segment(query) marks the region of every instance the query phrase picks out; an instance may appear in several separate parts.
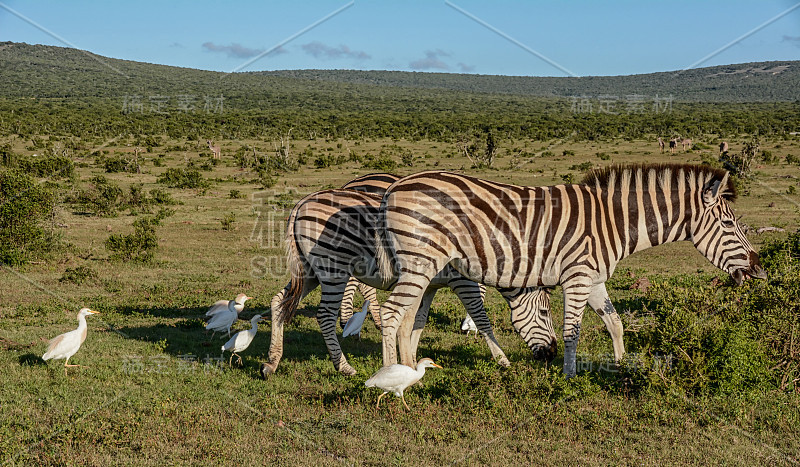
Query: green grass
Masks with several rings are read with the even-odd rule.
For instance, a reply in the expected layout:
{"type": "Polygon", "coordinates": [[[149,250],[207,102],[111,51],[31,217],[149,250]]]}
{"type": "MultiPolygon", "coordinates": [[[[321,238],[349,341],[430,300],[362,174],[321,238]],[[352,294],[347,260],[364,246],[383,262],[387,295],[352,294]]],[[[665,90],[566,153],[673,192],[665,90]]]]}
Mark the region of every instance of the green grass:
{"type": "MultiPolygon", "coordinates": [[[[230,155],[240,142],[222,142],[223,162],[202,175],[212,186],[198,189],[168,189],[156,181],[168,168],[181,168],[204,151],[167,153],[160,168],[144,157],[142,174],[108,173],[89,158],[75,161],[79,184],[100,173],[119,184],[125,193],[134,182],[167,190],[181,204],[156,229],[160,243],[151,264],[109,261],[104,242],[111,234],[130,234],[135,217],[124,210],[115,217],[91,217],[64,203],[55,219],[66,246],[39,262],[13,268],[3,267],[0,300],[0,461],[13,464],[196,464],[245,463],[386,465],[583,463],[594,464],[672,464],[743,463],[796,464],[800,450],[800,398],[796,392],[755,388],[733,395],[687,391],[667,371],[665,385],[654,372],[634,373],[599,370],[612,352],[610,338],[594,312],[586,312],[578,351],[586,370],[568,382],[561,374],[563,346],[550,366],[534,361],[510,324],[507,307],[493,290],[486,302],[499,342],[513,364],[506,370],[493,363],[485,343],[457,333],[464,311],[449,290],[438,293],[418,352],[442,365],[406,392],[410,413],[391,395],[376,409],[378,390],[363,388],[364,381],[381,366],[380,333],[367,322],[361,340],[342,339],[343,352],[359,374],[349,379],[334,371],[313,316],[320,297],[317,291],[305,299],[295,320],[286,328],[285,354],[276,374],[264,382],[257,373],[269,345],[269,320],[264,322],[241,367],[220,365],[222,339],[205,336],[201,317],[212,302],[244,292],[256,298],[246,305],[243,319],[267,311],[271,297],[286,283],[281,236],[287,207],[306,193],[341,184],[368,171],[356,160],[324,169],[314,169],[313,159],[297,171],[281,175],[260,206],[252,195],[264,190],[254,181],[259,175],[236,167],[230,155]],[[47,339],[76,327],[75,314],[84,305],[103,313],[89,318],[89,337],[71,362],[88,366],[64,374],[62,362],[41,362],[47,339]],[[262,232],[275,234],[264,243],[250,241],[260,211],[262,232]],[[235,213],[237,228],[225,231],[221,221],[235,213]],[[81,270],[81,280],[59,280],[75,271],[81,270]],[[252,260],[261,257],[271,266],[266,271],[252,260]],[[229,196],[232,189],[243,193],[243,199],[229,196]]],[[[560,183],[573,165],[631,162],[661,158],[654,143],[642,141],[567,143],[555,141],[505,141],[495,169],[472,170],[464,157],[448,156],[455,148],[435,142],[350,141],[345,147],[377,155],[384,146],[395,144],[418,155],[413,167],[398,167],[401,174],[433,168],[460,170],[497,181],[539,185],[560,183]],[[510,150],[516,146],[537,155],[547,149],[553,155],[522,158],[521,166],[509,168],[510,150]],[[599,151],[611,156],[609,161],[596,158],[599,151]]],[[[700,283],[718,272],[689,243],[650,248],[623,261],[608,289],[625,320],[628,349],[635,353],[637,325],[647,321],[648,296],[628,288],[635,278],[646,276],[655,281],[679,277],[700,283]]],[[[752,228],[774,225],[796,230],[798,195],[784,194],[796,182],[797,167],[780,164],[761,166],[757,180],[734,206],[752,228]]],[[[780,143],[779,154],[800,154],[797,141],[764,142],[766,150],[780,143]]],[[[337,141],[296,141],[296,154],[310,144],[317,154],[337,141]]],[[[675,162],[700,162],[700,152],[662,157],[675,162]]],[[[757,246],[781,233],[750,237],[757,246]]],[[[558,291],[552,300],[555,311],[563,306],[558,291]]],[[[556,311],[556,333],[560,333],[561,313],[556,311]]],[[[59,182],[63,192],[70,189],[69,182],[59,182]]],[[[13,149],[24,154],[21,141],[13,149]]],[[[243,320],[237,330],[249,327],[243,320]]]]}

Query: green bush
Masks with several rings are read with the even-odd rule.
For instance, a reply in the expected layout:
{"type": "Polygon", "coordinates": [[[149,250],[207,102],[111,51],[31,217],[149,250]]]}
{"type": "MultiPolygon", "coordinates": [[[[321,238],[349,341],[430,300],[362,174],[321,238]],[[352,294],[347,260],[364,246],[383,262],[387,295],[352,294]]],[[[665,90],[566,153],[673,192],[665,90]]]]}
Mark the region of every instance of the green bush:
{"type": "Polygon", "coordinates": [[[223,219],[220,221],[222,226],[223,230],[229,231],[234,230],[234,225],[236,218],[235,213],[231,213],[226,215],[225,215],[223,219]]]}
{"type": "Polygon", "coordinates": [[[201,176],[199,171],[192,169],[170,168],[158,177],[157,181],[166,185],[172,188],[205,188],[211,184],[201,176]]]}
{"type": "Polygon", "coordinates": [[[795,343],[800,320],[800,234],[790,234],[788,238],[770,243],[761,249],[760,256],[769,276],[767,280],[749,280],[739,287],[734,286],[732,280],[726,278],[721,287],[718,279],[710,280],[710,276],[679,276],[661,280],[655,279],[646,296],[647,300],[640,318],[648,323],[633,333],[625,334],[628,351],[640,355],[670,355],[674,359],[669,371],[647,381],[657,386],[674,387],[688,393],[724,396],[772,390],[797,391],[800,374],[800,351],[795,343]]]}
{"type": "Polygon", "coordinates": [[[116,216],[119,209],[124,206],[124,192],[118,185],[101,175],[97,175],[90,180],[90,187],[79,191],[76,197],[71,201],[96,216],[116,216]]]}
{"type": "Polygon", "coordinates": [[[105,242],[105,248],[111,252],[109,259],[123,261],[150,262],[154,257],[155,251],[158,247],[158,239],[155,231],[155,227],[160,220],[142,217],[133,222],[134,232],[126,235],[118,234],[111,235],[105,242]]]}
{"type": "Polygon", "coordinates": [[[18,170],[2,170],[0,174],[0,263],[11,265],[21,264],[50,250],[56,243],[57,237],[50,226],[54,215],[55,197],[49,186],[37,183],[27,174],[18,170]]]}
{"type": "Polygon", "coordinates": [[[171,205],[178,204],[178,201],[175,200],[170,193],[164,190],[158,188],[150,189],[150,200],[153,204],[160,205],[171,205]]]}
{"type": "Polygon", "coordinates": [[[79,285],[92,281],[95,281],[98,277],[96,272],[85,266],[79,266],[75,268],[67,268],[58,282],[67,282],[79,285]]]}
{"type": "Polygon", "coordinates": [[[105,159],[103,163],[104,168],[107,173],[120,173],[118,172],[137,173],[140,171],[140,167],[135,162],[119,156],[113,156],[105,159]]]}
{"type": "Polygon", "coordinates": [[[19,168],[29,174],[36,177],[61,178],[69,179],[75,177],[75,171],[73,161],[65,156],[61,155],[53,155],[49,156],[43,156],[20,158],[18,161],[19,168]]]}
{"type": "Polygon", "coordinates": [[[362,165],[363,168],[386,172],[391,172],[397,169],[397,162],[387,154],[383,153],[376,156],[365,156],[362,165]]]}

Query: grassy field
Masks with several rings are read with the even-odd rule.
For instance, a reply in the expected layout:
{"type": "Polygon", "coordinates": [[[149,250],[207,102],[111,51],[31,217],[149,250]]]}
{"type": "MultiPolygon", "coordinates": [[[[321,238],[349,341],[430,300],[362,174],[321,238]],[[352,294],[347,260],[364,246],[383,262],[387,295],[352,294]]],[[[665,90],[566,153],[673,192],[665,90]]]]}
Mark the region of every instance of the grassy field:
{"type": "MultiPolygon", "coordinates": [[[[492,169],[473,170],[454,145],[425,141],[293,141],[292,152],[343,156],[344,164],[314,169],[314,156],[301,168],[280,175],[275,186],[264,189],[253,172],[238,167],[232,154],[245,144],[271,151],[271,141],[221,141],[222,161],[201,174],[212,182],[205,189],[167,189],[179,203],[157,229],[158,249],[153,263],[109,261],[104,242],[112,234],[127,234],[140,212],[122,211],[114,217],[91,216],[63,202],[54,221],[65,245],[47,258],[19,267],[3,267],[0,300],[0,461],[11,464],[149,465],[242,463],[379,465],[584,463],[589,464],[797,464],[800,458],[800,394],[783,391],[763,391],[723,397],[699,396],[673,389],[652,393],[607,363],[612,344],[600,320],[591,311],[586,313],[579,348],[579,376],[567,382],[561,375],[563,346],[550,366],[535,361],[509,322],[508,308],[494,290],[486,306],[500,343],[513,365],[506,370],[493,363],[485,343],[459,333],[464,311],[450,291],[438,292],[418,353],[445,367],[428,371],[422,383],[407,390],[410,413],[392,396],[376,410],[377,389],[364,389],[363,382],[381,366],[380,332],[367,322],[361,340],[342,339],[342,347],[358,375],[346,378],[333,370],[314,317],[320,293],[311,293],[286,331],[285,354],[277,373],[264,382],[257,371],[269,346],[269,320],[264,322],[241,367],[229,368],[219,349],[224,340],[204,335],[202,316],[211,303],[244,292],[253,297],[241,318],[267,312],[270,299],[289,279],[283,263],[283,222],[292,203],[307,193],[340,185],[359,175],[375,172],[349,156],[410,150],[415,159],[395,172],[405,174],[435,168],[461,171],[492,180],[529,185],[551,185],[582,177],[582,164],[598,167],[613,163],[669,161],[699,163],[703,156],[717,158],[716,139],[708,138],[705,149],[662,155],[652,141],[563,142],[559,141],[500,141],[501,155],[492,169]],[[83,305],[102,312],[89,318],[89,337],[71,362],[88,366],[65,374],[61,363],[40,360],[48,339],[75,327],[75,314],[83,305]],[[89,271],[78,279],[64,274],[79,267],[89,271]]],[[[734,207],[748,226],[798,229],[800,166],[783,162],[786,155],[800,156],[800,140],[761,141],[780,161],[762,164],[734,207]]],[[[644,292],[630,288],[633,280],[645,276],[654,282],[678,276],[710,278],[719,272],[687,242],[649,249],[623,261],[608,288],[612,299],[623,314],[628,334],[635,331],[644,292]]],[[[139,158],[143,173],[108,173],[91,157],[75,157],[78,182],[58,181],[62,193],[71,193],[100,173],[126,190],[133,184],[165,189],[156,179],[169,168],[206,163],[209,151],[200,142],[167,141],[139,158]]],[[[131,156],[133,148],[116,140],[102,149],[131,156]]],[[[750,234],[756,248],[783,233],[750,234]]],[[[31,154],[24,141],[8,137],[17,153],[31,154]]],[[[743,141],[731,141],[731,151],[738,151],[743,141]]],[[[556,332],[560,334],[561,313],[556,312],[556,332]]],[[[563,306],[557,291],[553,309],[563,306]]],[[[241,320],[236,329],[250,327],[241,320]]]]}

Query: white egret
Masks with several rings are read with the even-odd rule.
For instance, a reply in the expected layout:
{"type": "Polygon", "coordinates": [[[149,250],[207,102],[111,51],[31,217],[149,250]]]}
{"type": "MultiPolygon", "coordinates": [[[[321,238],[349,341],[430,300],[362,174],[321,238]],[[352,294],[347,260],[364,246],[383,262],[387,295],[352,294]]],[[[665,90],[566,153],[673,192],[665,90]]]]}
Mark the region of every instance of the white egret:
{"type": "MultiPolygon", "coordinates": [[[[216,302],[209,308],[205,315],[207,318],[221,311],[227,311],[230,304],[230,302],[234,302],[235,307],[237,310],[237,312],[241,312],[244,306],[244,301],[241,302],[241,304],[236,303],[236,300],[227,300],[223,299],[216,302]]],[[[238,294],[237,299],[241,297],[242,299],[247,298],[246,294],[238,294]]]]}
{"type": "Polygon", "coordinates": [[[353,314],[349,320],[348,320],[342,333],[342,337],[347,337],[353,335],[358,335],[360,339],[360,333],[363,327],[364,322],[367,314],[369,310],[370,302],[369,300],[365,300],[362,311],[353,314]]]}
{"type": "Polygon", "coordinates": [[[466,331],[468,337],[470,331],[474,331],[477,338],[477,333],[478,331],[476,325],[472,319],[468,314],[462,321],[461,325],[461,329],[462,331],[466,331]]]}
{"type": "Polygon", "coordinates": [[[378,408],[382,397],[391,391],[395,396],[400,397],[407,410],[410,410],[404,399],[403,391],[409,386],[420,380],[424,375],[426,368],[443,368],[436,364],[429,358],[423,358],[417,363],[416,370],[401,364],[394,364],[382,368],[364,383],[366,387],[377,387],[385,391],[378,398],[376,408],[378,408]]]}
{"type": "Polygon", "coordinates": [[[82,308],[77,315],[79,325],[77,329],[60,335],[50,340],[46,353],[41,357],[46,361],[50,359],[66,359],[64,364],[65,374],[67,374],[67,367],[80,367],[80,365],[74,365],[68,364],[69,359],[77,352],[87,336],[87,326],[86,317],[95,314],[100,314],[87,308],[82,308]]]}
{"type": "Polygon", "coordinates": [[[242,363],[241,355],[240,357],[236,352],[241,352],[248,348],[257,333],[258,326],[258,322],[262,319],[262,315],[256,315],[250,320],[252,327],[251,329],[241,331],[237,333],[231,338],[221,347],[222,351],[228,350],[232,352],[229,362],[230,367],[234,355],[237,356],[240,367],[242,363]]]}
{"type": "Polygon", "coordinates": [[[230,338],[230,328],[238,318],[238,315],[242,310],[246,301],[254,298],[242,293],[237,296],[234,300],[229,301],[226,309],[219,310],[212,314],[210,319],[205,328],[207,330],[212,330],[212,340],[215,333],[226,331],[230,338]]]}

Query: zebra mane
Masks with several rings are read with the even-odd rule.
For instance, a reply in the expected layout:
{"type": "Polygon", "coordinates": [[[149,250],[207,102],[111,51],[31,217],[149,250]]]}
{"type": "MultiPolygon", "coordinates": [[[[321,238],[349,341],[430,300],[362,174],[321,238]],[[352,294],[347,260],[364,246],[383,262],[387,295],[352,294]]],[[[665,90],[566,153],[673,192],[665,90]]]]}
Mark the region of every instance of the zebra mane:
{"type": "MultiPolygon", "coordinates": [[[[641,178],[644,187],[664,184],[677,179],[678,174],[682,172],[687,181],[692,180],[702,181],[722,180],[728,172],[724,170],[704,165],[668,163],[638,163],[634,164],[616,164],[603,168],[589,171],[580,184],[596,186],[600,188],[607,188],[612,185],[615,190],[630,189],[637,178],[641,178]]],[[[734,202],[737,196],[736,186],[729,175],[726,186],[722,191],[721,195],[730,202],[734,202]]]]}

